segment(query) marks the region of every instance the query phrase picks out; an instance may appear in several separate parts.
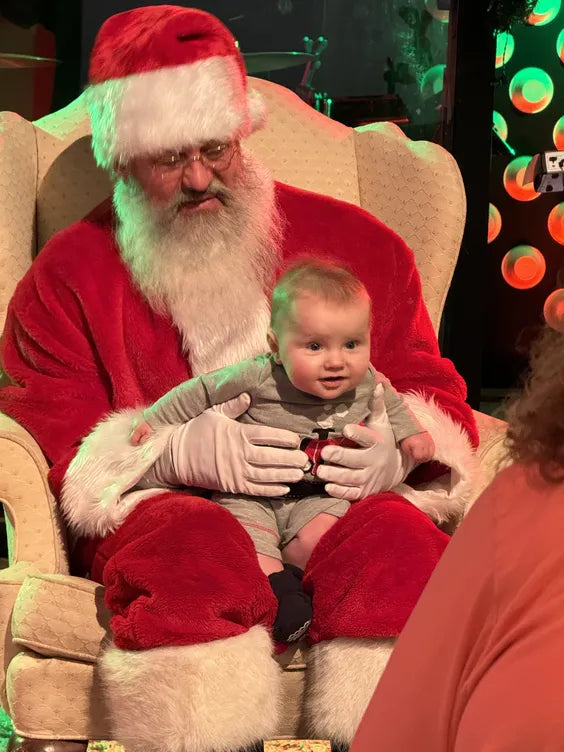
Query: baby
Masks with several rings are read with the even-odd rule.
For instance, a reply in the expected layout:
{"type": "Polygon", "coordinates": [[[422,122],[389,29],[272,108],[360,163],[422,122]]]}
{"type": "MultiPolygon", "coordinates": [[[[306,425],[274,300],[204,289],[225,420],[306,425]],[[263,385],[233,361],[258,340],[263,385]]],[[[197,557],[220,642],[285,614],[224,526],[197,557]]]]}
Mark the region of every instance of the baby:
{"type": "Polygon", "coordinates": [[[232,512],[246,529],[255,546],[262,571],[267,575],[279,604],[272,634],[277,641],[296,641],[307,631],[312,617],[312,602],[301,583],[303,570],[317,542],[349,508],[349,502],[329,496],[316,475],[316,468],[322,462],[320,449],[328,443],[351,443],[341,435],[345,424],[363,422],[370,414],[374,396],[382,398],[395,441],[403,452],[417,462],[429,461],[434,453],[433,439],[422,428],[387,379],[370,365],[371,301],[362,283],[346,268],[316,259],[298,261],[279,280],[272,294],[270,327],[267,336],[270,352],[189,380],[170,391],[145,411],[133,427],[131,439],[134,444],[143,443],[156,425],[184,423],[208,408],[245,392],[251,396],[250,408],[237,420],[291,430],[302,436],[301,447],[310,459],[303,480],[290,486],[290,492],[282,497],[264,498],[232,494],[216,494],[213,498],[232,512]]]}

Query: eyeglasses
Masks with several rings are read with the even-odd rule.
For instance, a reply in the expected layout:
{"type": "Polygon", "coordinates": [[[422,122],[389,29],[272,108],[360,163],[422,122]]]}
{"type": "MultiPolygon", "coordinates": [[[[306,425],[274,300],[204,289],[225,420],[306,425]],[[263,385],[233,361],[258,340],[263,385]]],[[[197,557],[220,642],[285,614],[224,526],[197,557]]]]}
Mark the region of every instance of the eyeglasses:
{"type": "Polygon", "coordinates": [[[236,142],[214,144],[202,147],[197,154],[191,154],[187,151],[176,151],[163,153],[154,159],[151,165],[152,169],[163,177],[177,175],[193,162],[199,161],[203,166],[215,171],[221,171],[226,169],[230,164],[236,150],[236,142]]]}

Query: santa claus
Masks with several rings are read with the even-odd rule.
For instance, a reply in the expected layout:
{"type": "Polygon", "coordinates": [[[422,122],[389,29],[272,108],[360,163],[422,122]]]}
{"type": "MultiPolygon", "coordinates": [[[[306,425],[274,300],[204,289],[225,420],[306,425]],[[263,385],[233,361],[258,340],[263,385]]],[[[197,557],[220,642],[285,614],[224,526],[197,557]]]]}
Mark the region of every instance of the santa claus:
{"type": "Polygon", "coordinates": [[[434,438],[439,463],[418,468],[420,488],[398,451],[381,443],[377,432],[364,426],[359,448],[325,447],[323,475],[333,493],[356,502],[317,545],[304,573],[304,585],[313,595],[314,615],[309,634],[306,716],[313,736],[349,743],[398,635],[448,540],[437,524],[460,514],[471,489],[476,432],[463,383],[450,362],[441,358],[424,304],[412,253],[397,235],[358,207],[275,183],[261,163],[246,150],[243,140],[265,120],[261,102],[248,91],[243,60],[232,36],[217,19],[199,10],[162,5],[126,11],[105,21],[92,50],[88,93],[94,156],[115,180],[113,209],[75,224],[51,238],[19,285],[9,308],[0,356],[12,384],[0,391],[0,407],[32,431],[51,463],[50,480],[75,540],[75,560],[105,586],[114,640],[98,662],[116,737],[131,752],[227,752],[277,734],[281,677],[270,634],[277,605],[246,532],[228,512],[206,498],[208,489],[273,496],[282,485],[302,478],[303,457],[296,434],[235,422],[246,406],[244,395],[220,411],[209,411],[180,427],[165,427],[140,446],[130,445],[131,415],[189,377],[265,351],[269,292],[282,264],[305,250],[346,263],[363,281],[373,301],[373,356],[434,438]],[[165,488],[154,479],[156,461],[166,468],[165,488]]]}

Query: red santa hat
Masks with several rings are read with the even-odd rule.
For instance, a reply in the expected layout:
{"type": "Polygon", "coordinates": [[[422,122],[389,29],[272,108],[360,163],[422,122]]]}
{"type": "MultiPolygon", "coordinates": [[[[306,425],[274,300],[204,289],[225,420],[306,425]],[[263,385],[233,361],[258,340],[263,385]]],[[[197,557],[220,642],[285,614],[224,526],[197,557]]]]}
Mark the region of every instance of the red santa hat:
{"type": "Polygon", "coordinates": [[[87,98],[92,124],[92,146],[97,163],[106,168],[137,155],[150,154],[215,140],[222,142],[246,137],[265,122],[265,107],[259,96],[248,90],[244,61],[234,38],[226,27],[215,17],[201,10],[168,5],[142,7],[116,14],[105,21],[98,34],[91,54],[87,98]]]}

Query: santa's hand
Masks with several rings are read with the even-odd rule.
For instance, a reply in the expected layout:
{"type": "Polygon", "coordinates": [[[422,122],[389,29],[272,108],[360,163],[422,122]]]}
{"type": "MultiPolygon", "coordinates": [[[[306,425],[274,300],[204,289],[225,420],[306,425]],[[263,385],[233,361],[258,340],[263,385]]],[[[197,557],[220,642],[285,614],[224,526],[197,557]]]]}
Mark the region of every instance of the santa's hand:
{"type": "Polygon", "coordinates": [[[330,445],[323,448],[321,455],[324,463],[317,468],[317,476],[326,482],[325,489],[331,496],[351,501],[362,499],[368,496],[389,490],[402,482],[415,465],[414,461],[404,455],[394,442],[383,440],[377,432],[364,426],[349,424],[343,429],[343,435],[358,444],[359,448],[352,448],[336,445],[330,445]]]}
{"type": "Polygon", "coordinates": [[[271,497],[285,494],[289,489],[287,484],[299,481],[303,478],[303,469],[308,463],[307,455],[299,449],[300,437],[293,432],[264,426],[239,423],[232,419],[245,412],[250,403],[250,396],[245,393],[229,401],[206,411],[197,417],[178,427],[171,435],[167,449],[156,463],[159,480],[170,485],[186,485],[232,493],[271,497]]]}

